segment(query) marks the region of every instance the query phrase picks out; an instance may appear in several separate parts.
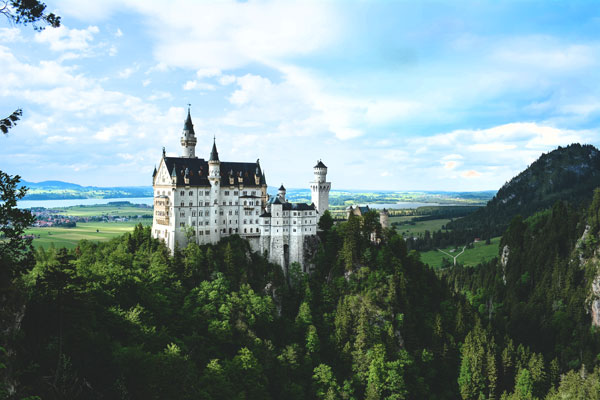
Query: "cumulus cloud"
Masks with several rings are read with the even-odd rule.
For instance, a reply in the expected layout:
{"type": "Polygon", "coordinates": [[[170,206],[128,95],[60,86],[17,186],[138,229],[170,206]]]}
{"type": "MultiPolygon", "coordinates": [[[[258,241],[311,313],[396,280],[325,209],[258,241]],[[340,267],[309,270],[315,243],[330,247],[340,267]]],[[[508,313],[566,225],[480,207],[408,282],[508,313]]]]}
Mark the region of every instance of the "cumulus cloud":
{"type": "Polygon", "coordinates": [[[21,35],[21,32],[19,28],[0,28],[0,42],[7,43],[22,41],[23,39],[21,35]]]}
{"type": "Polygon", "coordinates": [[[191,80],[193,81],[188,81],[183,85],[183,89],[186,90],[195,90],[212,91],[216,89],[215,85],[204,82],[202,82],[195,80],[191,80]]]}
{"type": "Polygon", "coordinates": [[[60,52],[69,51],[69,50],[83,52],[89,50],[90,44],[93,40],[95,34],[99,33],[99,28],[96,26],[89,26],[85,29],[70,29],[62,24],[60,27],[51,29],[46,29],[36,34],[35,40],[40,43],[45,43],[49,44],[51,50],[60,52]]]}

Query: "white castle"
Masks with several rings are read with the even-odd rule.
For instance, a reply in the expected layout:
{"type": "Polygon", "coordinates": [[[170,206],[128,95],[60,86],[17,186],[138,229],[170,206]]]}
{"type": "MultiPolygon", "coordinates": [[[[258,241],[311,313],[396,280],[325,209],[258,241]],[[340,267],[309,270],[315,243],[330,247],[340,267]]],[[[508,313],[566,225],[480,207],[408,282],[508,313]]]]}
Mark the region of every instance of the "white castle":
{"type": "Polygon", "coordinates": [[[201,244],[217,243],[221,238],[236,234],[248,240],[253,250],[268,254],[270,261],[280,264],[286,273],[290,264],[297,261],[306,273],[309,268],[309,262],[315,247],[318,220],[328,206],[330,182],[326,182],[327,167],[320,160],[314,168],[315,181],[310,183],[312,204],[289,203],[286,199],[286,191],[282,184],[276,197],[269,198],[265,174],[258,162],[220,162],[215,139],[208,162],[195,156],[196,139],[189,109],[181,139],[183,153],[182,157],[167,157],[164,150],[158,167],[153,172],[154,210],[152,230],[153,237],[162,239],[173,253],[176,246],[184,247],[191,241],[201,244]]]}

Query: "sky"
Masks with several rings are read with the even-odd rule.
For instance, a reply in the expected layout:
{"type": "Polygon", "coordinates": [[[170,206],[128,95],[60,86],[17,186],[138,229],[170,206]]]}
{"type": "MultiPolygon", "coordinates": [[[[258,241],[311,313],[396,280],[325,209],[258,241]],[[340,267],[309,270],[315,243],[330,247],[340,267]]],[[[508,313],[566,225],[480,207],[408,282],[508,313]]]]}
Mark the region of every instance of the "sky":
{"type": "Polygon", "coordinates": [[[320,158],[327,166],[332,189],[477,191],[496,190],[547,151],[576,142],[600,145],[600,5],[591,1],[317,1],[228,1],[48,0],[48,10],[61,16],[62,26],[37,32],[30,26],[13,25],[0,18],[0,112],[3,118],[19,107],[24,110],[21,122],[0,140],[0,169],[29,181],[58,180],[93,186],[151,186],[151,173],[160,160],[163,146],[169,156],[182,155],[180,138],[189,103],[197,139],[196,155],[207,160],[215,136],[221,161],[254,161],[259,158],[269,185],[304,189],[313,178],[312,168],[320,158]]]}

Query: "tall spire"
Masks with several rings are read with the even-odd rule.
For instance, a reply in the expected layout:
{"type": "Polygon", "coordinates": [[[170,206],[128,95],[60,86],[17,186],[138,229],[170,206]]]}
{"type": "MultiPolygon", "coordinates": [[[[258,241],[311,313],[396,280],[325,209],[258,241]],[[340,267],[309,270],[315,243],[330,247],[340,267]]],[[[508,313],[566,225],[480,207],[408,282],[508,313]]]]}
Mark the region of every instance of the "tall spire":
{"type": "Polygon", "coordinates": [[[186,131],[186,130],[190,133],[195,135],[194,128],[193,130],[193,125],[191,117],[191,113],[190,110],[191,106],[192,105],[188,104],[188,112],[186,120],[184,124],[184,131],[186,131]]]}
{"type": "Polygon", "coordinates": [[[190,158],[195,158],[195,147],[197,140],[195,134],[191,117],[190,104],[188,104],[188,112],[187,117],[185,121],[181,139],[181,143],[183,150],[183,157],[190,158]]]}
{"type": "Polygon", "coordinates": [[[213,143],[212,152],[211,150],[209,161],[219,161],[218,152],[217,153],[216,143],[216,139],[217,138],[213,137],[213,143]]]}

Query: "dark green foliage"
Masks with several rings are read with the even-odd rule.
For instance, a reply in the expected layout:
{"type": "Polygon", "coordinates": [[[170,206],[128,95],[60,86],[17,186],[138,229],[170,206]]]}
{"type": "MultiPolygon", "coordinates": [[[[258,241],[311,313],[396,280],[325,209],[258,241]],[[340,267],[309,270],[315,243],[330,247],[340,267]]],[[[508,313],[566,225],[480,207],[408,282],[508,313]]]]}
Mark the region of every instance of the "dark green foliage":
{"type": "Polygon", "coordinates": [[[4,134],[8,133],[9,129],[13,128],[22,115],[22,109],[16,109],[12,114],[5,118],[0,120],[0,129],[4,134]]]}
{"type": "Polygon", "coordinates": [[[60,27],[60,17],[52,13],[46,13],[46,5],[38,0],[3,0],[0,6],[0,14],[4,15],[11,23],[26,25],[30,23],[33,24],[34,29],[39,31],[44,29],[44,26],[35,25],[38,21],[49,25],[52,27],[60,27]]]}
{"type": "Polygon", "coordinates": [[[524,171],[503,186],[486,206],[463,218],[450,222],[447,227],[455,231],[469,231],[471,237],[493,237],[501,235],[507,227],[512,218],[518,214],[524,217],[528,217],[539,211],[551,207],[557,200],[568,201],[571,206],[578,207],[589,204],[594,189],[600,185],[600,152],[592,145],[572,144],[564,148],[560,147],[552,152],[544,154],[524,171]]]}

